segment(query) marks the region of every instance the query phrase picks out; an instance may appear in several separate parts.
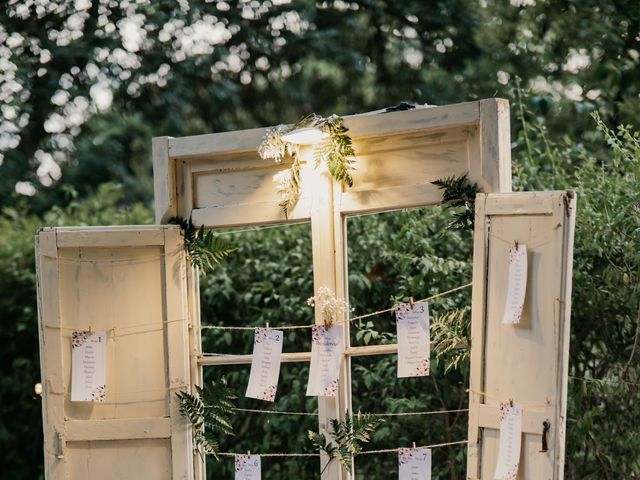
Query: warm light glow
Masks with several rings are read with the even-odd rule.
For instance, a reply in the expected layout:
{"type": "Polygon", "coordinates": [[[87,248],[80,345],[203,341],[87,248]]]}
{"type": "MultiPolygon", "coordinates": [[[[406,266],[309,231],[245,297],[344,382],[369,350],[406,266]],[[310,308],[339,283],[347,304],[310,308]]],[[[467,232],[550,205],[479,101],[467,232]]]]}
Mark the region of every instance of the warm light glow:
{"type": "Polygon", "coordinates": [[[316,128],[298,128],[286,134],[282,135],[282,140],[286,142],[301,145],[310,145],[329,137],[329,135],[321,130],[316,128]]]}

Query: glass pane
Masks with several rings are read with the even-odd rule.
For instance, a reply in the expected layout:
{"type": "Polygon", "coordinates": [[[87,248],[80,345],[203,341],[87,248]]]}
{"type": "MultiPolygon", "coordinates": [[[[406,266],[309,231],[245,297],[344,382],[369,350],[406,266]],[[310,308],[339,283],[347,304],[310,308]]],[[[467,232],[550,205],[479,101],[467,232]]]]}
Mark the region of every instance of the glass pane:
{"type": "MultiPolygon", "coordinates": [[[[318,416],[308,416],[271,414],[237,411],[233,418],[234,436],[220,436],[220,452],[246,453],[249,449],[253,454],[272,453],[315,453],[307,436],[307,430],[318,431],[318,416]]],[[[271,403],[244,397],[251,365],[215,367],[204,367],[205,380],[218,379],[224,376],[237,395],[236,403],[239,408],[257,410],[273,410],[303,413],[317,413],[318,403],[316,397],[305,397],[305,390],[310,366],[306,363],[284,363],[281,367],[278,389],[275,402],[271,403]]],[[[319,457],[262,457],[261,464],[264,479],[287,480],[294,478],[317,478],[319,470],[319,457]]],[[[207,456],[207,479],[234,478],[234,457],[220,457],[219,462],[213,456],[207,456]]]]}
{"type": "MultiPolygon", "coordinates": [[[[218,231],[230,245],[239,248],[211,273],[201,279],[201,319],[203,325],[264,327],[267,323],[273,328],[285,325],[309,325],[313,323],[313,309],[307,305],[307,299],[313,295],[313,274],[310,223],[281,226],[273,226],[251,229],[244,228],[218,231]]],[[[224,452],[281,453],[313,453],[306,431],[318,429],[318,416],[295,416],[245,412],[239,412],[233,417],[234,437],[220,437],[220,449],[224,452]]],[[[244,398],[251,365],[204,367],[204,382],[224,376],[238,398],[236,402],[240,409],[279,410],[304,413],[317,413],[317,398],[305,396],[309,365],[304,363],[282,363],[275,403],[244,398]]],[[[263,477],[278,480],[294,478],[316,478],[319,471],[319,459],[314,457],[262,457],[263,477]]],[[[252,354],[254,330],[211,330],[202,330],[203,352],[222,354],[252,354]]],[[[283,352],[310,351],[311,329],[285,330],[283,352]]],[[[220,462],[209,456],[207,462],[207,479],[234,478],[234,462],[232,457],[221,457],[220,462]]]]}
{"type": "MultiPolygon", "coordinates": [[[[458,232],[446,230],[452,214],[438,206],[348,218],[349,294],[354,316],[390,308],[398,301],[407,301],[410,296],[417,301],[471,282],[472,268],[472,240],[470,231],[458,232]]],[[[467,288],[430,301],[432,353],[430,377],[397,378],[397,355],[352,358],[352,384],[353,410],[371,413],[400,413],[466,409],[468,377],[468,330],[470,323],[470,307],[471,289],[467,288]],[[440,330],[449,339],[456,339],[456,348],[438,359],[438,347],[434,346],[436,324],[444,328],[440,330]],[[457,358],[457,368],[452,367],[457,358]]],[[[364,450],[410,447],[414,441],[418,446],[465,440],[467,435],[467,411],[444,414],[382,417],[385,421],[376,431],[372,442],[364,446],[364,450]]],[[[355,346],[395,343],[395,315],[391,311],[351,323],[351,344],[355,346]]],[[[462,445],[433,449],[433,479],[464,478],[466,466],[466,446],[462,445]]],[[[397,454],[390,453],[356,457],[356,478],[387,478],[390,472],[397,472],[397,454]]]]}
{"type": "MultiPolygon", "coordinates": [[[[313,274],[310,223],[250,229],[239,229],[220,232],[228,244],[239,249],[228,257],[211,273],[201,279],[201,323],[206,325],[265,327],[267,323],[273,328],[284,325],[304,325],[313,323],[313,311],[306,302],[313,294],[313,274]]],[[[251,354],[253,346],[253,331],[227,330],[202,330],[203,351],[208,353],[251,354]]],[[[310,351],[310,329],[287,330],[283,348],[285,352],[310,351]]]]}

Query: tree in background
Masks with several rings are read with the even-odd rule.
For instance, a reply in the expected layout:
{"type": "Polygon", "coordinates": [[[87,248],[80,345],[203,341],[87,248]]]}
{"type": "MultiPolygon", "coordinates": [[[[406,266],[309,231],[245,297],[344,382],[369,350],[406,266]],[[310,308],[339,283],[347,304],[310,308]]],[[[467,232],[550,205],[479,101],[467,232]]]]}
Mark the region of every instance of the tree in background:
{"type": "MultiPolygon", "coordinates": [[[[635,1],[420,1],[205,1],[9,0],[0,13],[0,232],[2,345],[0,357],[0,447],[6,454],[5,470],[14,478],[37,478],[41,468],[41,434],[39,401],[32,396],[33,384],[39,380],[32,236],[40,225],[150,223],[151,185],[150,138],[155,135],[186,135],[291,122],[310,112],[346,114],[376,109],[403,101],[442,104],[500,95],[513,100],[514,186],[518,189],[579,187],[571,362],[571,375],[607,381],[571,380],[567,472],[569,478],[627,478],[639,475],[636,431],[638,367],[636,313],[638,308],[637,205],[638,152],[631,135],[604,141],[589,113],[598,110],[606,125],[637,123],[640,113],[640,14],[635,1]],[[108,181],[121,185],[98,187],[108,181]]],[[[390,220],[364,220],[354,225],[363,244],[381,252],[374,259],[354,252],[352,294],[364,309],[385,303],[398,289],[431,291],[435,284],[423,281],[425,271],[440,283],[447,281],[450,256],[463,267],[469,260],[436,238],[410,249],[416,231],[435,237],[423,224],[434,213],[420,212],[390,220]],[[393,232],[393,245],[379,239],[393,232]]],[[[304,315],[293,295],[305,296],[306,283],[285,283],[276,309],[266,281],[224,268],[203,283],[203,312],[213,313],[244,291],[252,294],[241,299],[267,315],[304,315]]],[[[265,272],[276,272],[281,250],[301,257],[290,265],[303,277],[304,236],[300,231],[272,239],[272,251],[259,253],[247,241],[242,259],[260,253],[265,272]]],[[[383,363],[359,365],[362,385],[373,386],[393,366],[383,363]]],[[[437,399],[415,397],[404,387],[388,396],[411,404],[391,403],[384,408],[414,407],[437,399]]],[[[448,469],[437,476],[456,479],[464,457],[460,450],[443,459],[448,469]]],[[[385,335],[381,325],[363,325],[361,341],[385,335]]],[[[383,444],[399,432],[387,423],[374,440],[383,444]]],[[[451,385],[466,379],[464,366],[445,380],[451,385]]],[[[296,466],[281,465],[282,476],[297,475],[296,466]]],[[[272,420],[287,433],[295,427],[284,420],[272,420]]],[[[282,400],[292,409],[305,408],[292,398],[282,400]]],[[[246,420],[242,431],[249,432],[255,425],[246,420]]],[[[456,432],[457,423],[437,432],[456,432]]],[[[239,340],[226,338],[227,348],[239,340]]],[[[303,375],[291,369],[291,378],[303,375]]]]}

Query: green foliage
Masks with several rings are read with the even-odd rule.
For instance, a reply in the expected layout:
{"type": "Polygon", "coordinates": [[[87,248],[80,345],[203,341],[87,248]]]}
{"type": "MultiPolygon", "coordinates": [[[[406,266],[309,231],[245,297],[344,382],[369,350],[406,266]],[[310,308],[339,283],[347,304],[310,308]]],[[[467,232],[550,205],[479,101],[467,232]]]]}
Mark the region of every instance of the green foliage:
{"type": "Polygon", "coordinates": [[[231,419],[235,406],[233,401],[237,398],[228,386],[224,377],[218,382],[212,381],[205,383],[203,387],[193,386],[198,394],[194,395],[184,391],[176,392],[176,395],[180,401],[180,414],[190,422],[194,432],[194,448],[201,455],[212,455],[218,460],[219,446],[219,434],[234,435],[231,419]]]}
{"type": "Polygon", "coordinates": [[[258,152],[262,159],[273,159],[276,163],[280,163],[289,155],[292,159],[292,163],[289,168],[278,173],[274,178],[277,183],[277,190],[281,197],[280,207],[287,218],[300,196],[300,155],[298,146],[283,139],[284,135],[300,128],[316,128],[329,136],[313,145],[313,156],[316,168],[324,164],[333,178],[339,182],[343,182],[350,187],[353,185],[352,171],[355,154],[350,136],[347,133],[348,129],[344,126],[342,118],[334,114],[326,118],[316,114],[311,114],[292,126],[280,125],[267,129],[264,140],[258,147],[258,152]]]}
{"type": "Polygon", "coordinates": [[[203,276],[210,272],[229,255],[238,249],[228,245],[221,237],[215,235],[212,230],[205,231],[204,226],[198,228],[193,225],[190,219],[186,220],[178,217],[172,217],[169,222],[180,226],[182,230],[184,238],[184,244],[187,256],[193,267],[196,267],[203,276]]]}
{"type": "Polygon", "coordinates": [[[472,231],[474,226],[475,212],[474,207],[476,194],[480,191],[478,185],[469,181],[468,174],[458,176],[451,176],[443,179],[439,179],[431,183],[444,191],[442,196],[441,203],[446,208],[461,209],[455,213],[453,219],[446,228],[450,229],[464,230],[468,229],[472,231]]]}
{"type": "Polygon", "coordinates": [[[442,359],[445,363],[444,372],[446,373],[451,369],[457,369],[464,363],[468,362],[470,354],[470,326],[469,313],[468,309],[456,309],[435,317],[430,321],[432,340],[435,345],[434,350],[437,359],[442,359]]]}
{"type": "Polygon", "coordinates": [[[640,371],[637,340],[640,326],[640,235],[640,227],[638,179],[640,175],[640,135],[629,126],[619,126],[616,132],[606,126],[597,115],[593,115],[601,142],[601,149],[590,150],[565,138],[554,140],[543,123],[531,113],[527,102],[519,109],[523,116],[514,151],[516,180],[513,185],[519,189],[562,189],[572,186],[577,190],[577,213],[574,254],[571,340],[570,345],[566,478],[634,478],[640,475],[640,467],[635,454],[640,447],[640,436],[619,434],[636,423],[640,410],[637,400],[640,371]],[[620,462],[621,457],[633,460],[620,462]]]}
{"type": "Polygon", "coordinates": [[[323,433],[319,433],[309,430],[308,436],[314,447],[328,456],[329,460],[323,469],[323,472],[332,460],[337,459],[350,472],[352,468],[352,458],[362,451],[362,443],[369,442],[373,433],[382,421],[376,417],[369,414],[363,414],[351,415],[347,412],[344,420],[334,419],[330,419],[330,425],[329,438],[323,433]]]}

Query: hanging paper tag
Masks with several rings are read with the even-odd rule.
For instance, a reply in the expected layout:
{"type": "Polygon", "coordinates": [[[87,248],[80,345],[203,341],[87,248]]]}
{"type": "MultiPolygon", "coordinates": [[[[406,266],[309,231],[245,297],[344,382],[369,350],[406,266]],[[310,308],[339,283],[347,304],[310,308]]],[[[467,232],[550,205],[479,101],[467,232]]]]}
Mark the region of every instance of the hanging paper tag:
{"type": "Polygon", "coordinates": [[[254,398],[273,402],[275,399],[279,375],[283,342],[283,332],[279,330],[274,330],[266,328],[256,328],[255,333],[251,368],[248,386],[246,393],[246,397],[254,398]]]}
{"type": "Polygon", "coordinates": [[[398,364],[397,377],[404,377],[429,376],[430,364],[430,339],[429,310],[427,302],[419,302],[414,304],[413,308],[408,304],[398,304],[396,310],[398,349],[398,364]]]}
{"type": "Polygon", "coordinates": [[[71,401],[105,402],[106,392],[105,378],[106,374],[105,370],[106,332],[100,331],[92,333],[88,331],[72,331],[72,368],[71,401]]]}
{"type": "Polygon", "coordinates": [[[508,255],[509,266],[508,275],[508,281],[505,308],[502,321],[503,324],[518,324],[521,319],[525,298],[527,282],[527,246],[520,244],[517,247],[514,245],[510,247],[508,255]]]}
{"type": "Polygon", "coordinates": [[[314,325],[312,328],[312,344],[311,361],[309,377],[306,396],[336,396],[341,363],[344,351],[343,325],[334,325],[328,329],[323,325],[314,325]]]}
{"type": "Polygon", "coordinates": [[[515,480],[518,471],[521,445],[522,423],[522,407],[515,405],[512,406],[508,403],[500,403],[500,434],[498,459],[494,478],[497,480],[515,480]]]}
{"type": "Polygon", "coordinates": [[[399,476],[399,480],[431,480],[431,449],[427,448],[401,448],[398,452],[399,476]]]}
{"type": "Polygon", "coordinates": [[[235,480],[261,480],[261,459],[259,455],[235,455],[235,480]]]}

